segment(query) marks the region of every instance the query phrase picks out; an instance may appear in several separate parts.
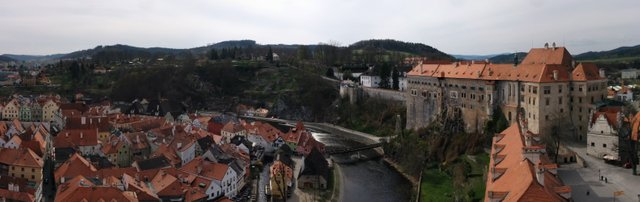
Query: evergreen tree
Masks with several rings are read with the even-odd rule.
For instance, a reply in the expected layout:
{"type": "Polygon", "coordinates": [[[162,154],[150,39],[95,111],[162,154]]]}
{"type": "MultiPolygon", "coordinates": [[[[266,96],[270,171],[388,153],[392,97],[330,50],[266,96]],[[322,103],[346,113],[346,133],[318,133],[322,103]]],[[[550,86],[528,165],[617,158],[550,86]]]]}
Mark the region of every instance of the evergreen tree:
{"type": "Polygon", "coordinates": [[[271,46],[269,46],[268,52],[266,56],[266,60],[270,62],[273,62],[273,52],[271,46]]]}
{"type": "Polygon", "coordinates": [[[379,74],[380,78],[380,82],[379,87],[387,89],[391,87],[389,82],[390,76],[391,71],[388,63],[383,63],[380,68],[379,74]]]}
{"type": "Polygon", "coordinates": [[[210,52],[209,59],[212,60],[218,60],[219,58],[217,50],[213,49],[210,52]]]}
{"type": "Polygon", "coordinates": [[[393,67],[392,76],[392,87],[394,90],[398,90],[399,88],[399,72],[395,66],[393,67]]]}
{"type": "Polygon", "coordinates": [[[226,48],[222,48],[221,51],[220,55],[220,59],[224,59],[222,60],[226,59],[227,55],[227,53],[226,48]]]}

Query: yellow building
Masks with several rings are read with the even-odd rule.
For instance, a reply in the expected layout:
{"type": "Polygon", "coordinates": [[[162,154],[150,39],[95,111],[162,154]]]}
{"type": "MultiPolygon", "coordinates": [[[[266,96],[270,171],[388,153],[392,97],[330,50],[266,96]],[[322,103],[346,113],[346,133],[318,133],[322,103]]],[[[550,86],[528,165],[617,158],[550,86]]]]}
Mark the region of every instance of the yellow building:
{"type": "Polygon", "coordinates": [[[279,158],[283,155],[278,155],[279,160],[276,160],[270,168],[270,185],[271,193],[272,197],[281,199],[288,195],[292,190],[289,189],[295,189],[292,187],[293,175],[293,170],[291,167],[291,160],[287,158],[286,160],[279,158]]]}
{"type": "Polygon", "coordinates": [[[0,151],[0,165],[3,169],[0,174],[5,174],[14,177],[18,177],[26,179],[31,182],[41,183],[42,179],[42,171],[44,160],[41,158],[31,150],[26,148],[10,149],[2,148],[0,151]]]}
{"type": "Polygon", "coordinates": [[[18,102],[16,102],[18,101],[14,99],[5,105],[5,106],[2,111],[2,118],[6,120],[20,119],[19,118],[19,112],[20,107],[18,102]]]}
{"type": "Polygon", "coordinates": [[[49,98],[42,106],[42,119],[40,119],[44,122],[48,122],[53,121],[55,112],[59,110],[59,107],[57,103],[50,99],[49,98]]]}

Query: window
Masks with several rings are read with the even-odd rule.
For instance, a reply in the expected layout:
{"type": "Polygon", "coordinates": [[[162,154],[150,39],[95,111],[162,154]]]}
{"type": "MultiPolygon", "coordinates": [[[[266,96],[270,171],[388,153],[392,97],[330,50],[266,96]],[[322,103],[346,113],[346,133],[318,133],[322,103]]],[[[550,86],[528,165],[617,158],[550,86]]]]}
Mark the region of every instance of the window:
{"type": "Polygon", "coordinates": [[[525,88],[525,86],[523,85],[520,86],[520,91],[522,92],[526,91],[524,90],[525,88]]]}
{"type": "Polygon", "coordinates": [[[579,85],[578,91],[582,92],[583,90],[584,85],[579,85]]]}
{"type": "Polygon", "coordinates": [[[563,113],[563,108],[561,108],[560,111],[560,113],[563,113]]]}
{"type": "Polygon", "coordinates": [[[547,115],[545,115],[545,120],[549,121],[547,120],[549,120],[549,116],[547,115]]]}
{"type": "Polygon", "coordinates": [[[607,148],[607,144],[603,144],[603,148],[607,148]]]}
{"type": "Polygon", "coordinates": [[[532,104],[535,105],[536,101],[536,98],[534,96],[532,104]]]}
{"type": "Polygon", "coordinates": [[[563,86],[561,85],[559,85],[558,88],[558,93],[562,93],[563,86]]]}
{"type": "Polygon", "coordinates": [[[534,86],[532,90],[534,94],[537,94],[538,88],[539,87],[534,86]]]}
{"type": "Polygon", "coordinates": [[[21,168],[21,172],[22,171],[26,170],[23,168],[25,167],[21,168]]]}
{"type": "Polygon", "coordinates": [[[543,89],[543,93],[546,94],[550,94],[551,90],[551,86],[544,86],[543,89]]]}
{"type": "Polygon", "coordinates": [[[594,102],[594,97],[592,95],[591,100],[591,104],[595,103],[594,102]]]}
{"type": "Polygon", "coordinates": [[[591,142],[591,146],[595,146],[595,143],[593,142],[591,142]]]}
{"type": "Polygon", "coordinates": [[[578,99],[578,103],[582,103],[582,97],[579,97],[578,99]]]}
{"type": "Polygon", "coordinates": [[[550,103],[550,98],[545,98],[545,103],[547,107],[550,103]]]}
{"type": "Polygon", "coordinates": [[[558,100],[558,102],[561,106],[562,104],[562,97],[559,97],[558,100]]]}

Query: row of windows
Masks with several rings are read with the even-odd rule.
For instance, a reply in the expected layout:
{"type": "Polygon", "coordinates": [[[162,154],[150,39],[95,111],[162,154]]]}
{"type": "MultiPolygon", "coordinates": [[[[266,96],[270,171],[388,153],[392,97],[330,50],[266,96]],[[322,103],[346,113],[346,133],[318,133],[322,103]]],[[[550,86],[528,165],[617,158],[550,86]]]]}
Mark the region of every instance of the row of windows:
{"type": "MultiPolygon", "coordinates": [[[[16,168],[17,167],[11,167],[14,172],[16,168]]],[[[25,168],[23,167],[22,166],[21,171],[25,171],[25,168]]],[[[32,172],[35,172],[35,168],[32,168],[32,172]]]]}
{"type": "MultiPolygon", "coordinates": [[[[439,86],[456,88],[467,89],[467,86],[463,85],[453,84],[446,84],[430,82],[422,82],[409,80],[408,82],[411,84],[417,84],[433,86],[439,86]]],[[[475,90],[484,91],[484,87],[480,87],[476,88],[475,86],[470,86],[469,89],[471,90],[475,90]]]]}
{"type": "MultiPolygon", "coordinates": [[[[34,180],[35,180],[35,175],[31,175],[31,179],[34,180]]],[[[13,177],[17,177],[15,175],[15,173],[11,173],[12,178],[13,177]]],[[[25,175],[23,174],[22,173],[20,177],[22,178],[25,178],[25,175]]]]}

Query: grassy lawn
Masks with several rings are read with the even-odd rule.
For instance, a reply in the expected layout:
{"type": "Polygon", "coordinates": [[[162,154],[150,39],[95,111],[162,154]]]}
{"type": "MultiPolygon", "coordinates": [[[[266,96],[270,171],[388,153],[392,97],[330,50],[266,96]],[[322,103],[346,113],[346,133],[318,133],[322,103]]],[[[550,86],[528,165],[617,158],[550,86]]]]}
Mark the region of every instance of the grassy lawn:
{"type": "Polygon", "coordinates": [[[469,164],[471,166],[472,172],[468,174],[469,187],[467,187],[467,193],[471,192],[470,196],[472,201],[483,201],[485,190],[486,183],[483,177],[485,172],[486,172],[485,168],[489,162],[489,158],[488,154],[484,153],[479,155],[476,155],[473,159],[465,155],[465,159],[469,164]]]}
{"type": "Polygon", "coordinates": [[[454,187],[453,177],[448,173],[444,171],[440,171],[436,168],[429,168],[424,170],[421,185],[421,190],[420,201],[452,201],[457,196],[465,201],[483,201],[485,190],[485,181],[483,177],[489,162],[489,156],[485,153],[472,156],[465,155],[458,158],[457,164],[466,163],[470,168],[470,172],[466,173],[466,180],[461,187],[454,187]]]}
{"type": "Polygon", "coordinates": [[[420,201],[427,202],[434,201],[452,201],[453,187],[453,182],[451,177],[447,173],[439,171],[437,168],[432,168],[424,170],[421,185],[421,190],[420,201]]]}

